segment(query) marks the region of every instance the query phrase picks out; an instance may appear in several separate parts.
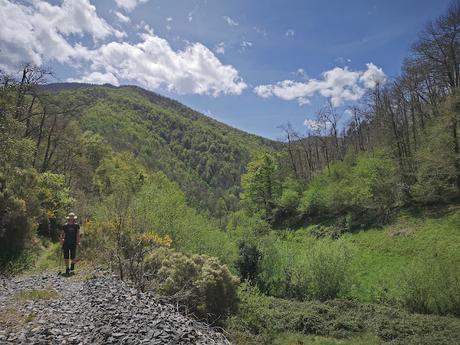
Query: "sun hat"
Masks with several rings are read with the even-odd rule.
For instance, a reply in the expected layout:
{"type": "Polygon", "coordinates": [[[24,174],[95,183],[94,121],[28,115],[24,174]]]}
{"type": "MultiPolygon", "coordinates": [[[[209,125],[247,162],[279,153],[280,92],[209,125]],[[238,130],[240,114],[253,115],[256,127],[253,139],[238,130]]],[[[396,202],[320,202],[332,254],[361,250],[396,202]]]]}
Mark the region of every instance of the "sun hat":
{"type": "Polygon", "coordinates": [[[77,219],[78,218],[76,214],[74,212],[70,212],[67,216],[66,219],[70,219],[72,217],[73,219],[77,219]]]}

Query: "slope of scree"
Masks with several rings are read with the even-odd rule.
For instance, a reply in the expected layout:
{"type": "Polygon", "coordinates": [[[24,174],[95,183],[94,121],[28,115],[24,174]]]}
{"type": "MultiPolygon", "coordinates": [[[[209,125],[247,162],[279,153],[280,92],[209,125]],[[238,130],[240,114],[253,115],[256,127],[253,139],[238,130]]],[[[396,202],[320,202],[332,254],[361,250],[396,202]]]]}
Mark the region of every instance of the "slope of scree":
{"type": "Polygon", "coordinates": [[[204,324],[179,314],[173,306],[157,299],[152,295],[143,293],[114,278],[101,276],[85,281],[77,280],[76,277],[68,278],[59,277],[55,274],[44,273],[27,277],[0,280],[0,344],[230,344],[224,336],[204,324]],[[22,300],[17,298],[21,292],[26,293],[39,289],[56,292],[57,297],[50,299],[22,300]],[[5,317],[13,318],[16,313],[18,321],[9,325],[5,324],[5,317]]]}
{"type": "Polygon", "coordinates": [[[210,211],[213,215],[234,210],[237,205],[237,196],[240,190],[240,178],[253,153],[263,150],[269,151],[281,149],[282,143],[263,138],[231,127],[193,110],[173,100],[135,86],[124,86],[116,87],[109,85],[98,86],[86,84],[63,83],[46,85],[43,89],[49,96],[49,101],[58,107],[71,103],[84,105],[79,111],[72,115],[82,131],[90,131],[102,135],[117,152],[126,151],[131,152],[152,171],[162,171],[171,179],[178,183],[190,202],[197,208],[210,211]]]}

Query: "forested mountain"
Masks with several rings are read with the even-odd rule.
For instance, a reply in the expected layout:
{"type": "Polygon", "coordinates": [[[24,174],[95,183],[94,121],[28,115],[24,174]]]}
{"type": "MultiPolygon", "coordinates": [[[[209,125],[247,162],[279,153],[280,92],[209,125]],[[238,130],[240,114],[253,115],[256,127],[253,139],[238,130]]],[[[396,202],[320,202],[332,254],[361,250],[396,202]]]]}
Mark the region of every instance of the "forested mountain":
{"type": "MultiPolygon", "coordinates": [[[[57,138],[51,140],[57,151],[61,146],[58,137],[68,130],[70,125],[89,135],[100,135],[115,152],[130,152],[151,171],[163,171],[169,178],[178,183],[194,207],[203,211],[208,211],[219,217],[237,208],[240,178],[252,154],[261,150],[271,150],[281,147],[280,143],[243,132],[197,112],[173,100],[135,86],[114,87],[110,85],[100,86],[73,83],[46,84],[40,88],[41,98],[47,106],[63,113],[69,112],[66,120],[56,124],[56,133],[50,133],[57,138]]],[[[55,155],[42,167],[44,171],[49,164],[52,171],[65,174],[71,172],[65,170],[82,170],[81,164],[73,166],[61,164],[59,156],[55,155]]],[[[78,147],[68,147],[70,151],[78,151],[78,147]]],[[[92,184],[86,180],[88,188],[92,184]]]]}

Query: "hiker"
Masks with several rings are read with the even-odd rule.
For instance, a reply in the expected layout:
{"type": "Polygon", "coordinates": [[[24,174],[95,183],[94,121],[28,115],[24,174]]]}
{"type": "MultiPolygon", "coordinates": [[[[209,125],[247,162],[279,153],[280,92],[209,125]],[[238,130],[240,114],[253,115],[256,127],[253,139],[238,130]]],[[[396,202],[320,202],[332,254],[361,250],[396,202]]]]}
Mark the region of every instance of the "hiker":
{"type": "Polygon", "coordinates": [[[66,276],[74,272],[76,260],[76,251],[77,247],[80,243],[80,226],[76,222],[77,216],[72,212],[66,217],[67,221],[64,225],[63,224],[61,233],[60,240],[63,250],[64,260],[66,268],[66,276]],[[69,265],[69,261],[71,261],[70,268],[69,265]]]}

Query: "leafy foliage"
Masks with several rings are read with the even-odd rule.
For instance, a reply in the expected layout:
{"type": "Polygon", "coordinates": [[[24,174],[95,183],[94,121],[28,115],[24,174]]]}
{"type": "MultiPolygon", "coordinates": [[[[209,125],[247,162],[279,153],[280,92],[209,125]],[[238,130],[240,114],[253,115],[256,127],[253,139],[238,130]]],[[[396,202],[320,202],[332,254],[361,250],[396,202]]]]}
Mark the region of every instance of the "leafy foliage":
{"type": "Polygon", "coordinates": [[[317,241],[305,236],[305,232],[299,231],[288,235],[282,240],[277,239],[272,235],[261,240],[260,245],[262,254],[261,271],[257,278],[258,285],[262,291],[266,292],[273,296],[294,298],[303,300],[308,299],[324,300],[347,296],[353,282],[353,273],[351,269],[351,250],[345,242],[326,240],[317,241]]]}
{"type": "Polygon", "coordinates": [[[439,119],[433,120],[427,130],[427,134],[417,154],[416,159],[418,167],[416,176],[417,180],[413,188],[413,193],[416,200],[423,203],[446,202],[453,199],[458,192],[456,187],[459,166],[460,162],[460,155],[455,152],[455,143],[452,139],[452,131],[460,129],[460,113],[459,108],[460,96],[456,94],[446,101],[442,109],[442,114],[439,119]]]}
{"type": "Polygon", "coordinates": [[[353,219],[361,218],[362,221],[365,216],[378,217],[384,217],[389,209],[394,206],[397,199],[396,191],[395,170],[393,162],[388,159],[361,156],[354,160],[332,163],[330,168],[317,176],[312,180],[304,194],[299,208],[301,213],[309,216],[348,215],[353,219]]]}
{"type": "Polygon", "coordinates": [[[212,321],[220,319],[224,319],[237,310],[238,302],[236,292],[238,281],[236,277],[232,275],[226,266],[219,263],[219,261],[215,258],[204,255],[190,255],[170,250],[155,250],[150,253],[146,260],[146,271],[152,278],[149,284],[157,285],[161,292],[169,296],[173,296],[175,300],[186,306],[199,317],[212,321]]]}
{"type": "Polygon", "coordinates": [[[105,154],[104,146],[97,146],[99,142],[108,143],[115,152],[129,151],[133,153],[141,164],[151,171],[161,171],[178,184],[185,193],[189,202],[201,211],[207,211],[221,218],[238,207],[239,180],[252,153],[264,149],[271,150],[279,146],[278,143],[239,131],[196,112],[172,100],[136,87],[113,87],[65,84],[47,86],[50,95],[60,109],[70,100],[76,104],[87,104],[85,111],[78,115],[78,122],[82,131],[93,134],[85,134],[88,159],[94,167],[98,159],[105,154]],[[96,147],[102,152],[95,152],[96,147]]]}

